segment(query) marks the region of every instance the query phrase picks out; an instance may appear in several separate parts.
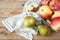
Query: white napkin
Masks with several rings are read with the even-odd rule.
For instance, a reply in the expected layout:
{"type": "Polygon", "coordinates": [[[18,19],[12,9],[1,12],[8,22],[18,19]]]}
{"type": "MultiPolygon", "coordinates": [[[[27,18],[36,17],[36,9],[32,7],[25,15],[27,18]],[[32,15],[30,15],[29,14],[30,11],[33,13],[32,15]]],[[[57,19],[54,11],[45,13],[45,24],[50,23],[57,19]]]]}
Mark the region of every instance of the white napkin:
{"type": "MultiPolygon", "coordinates": [[[[32,40],[33,37],[32,34],[37,34],[37,30],[38,31],[36,27],[34,28],[25,28],[23,25],[23,21],[24,17],[28,16],[26,14],[27,13],[21,13],[21,14],[8,18],[2,21],[2,22],[5,26],[10,32],[17,31],[15,32],[22,36],[26,38],[27,39],[32,40]]],[[[36,14],[38,13],[33,13],[30,15],[29,16],[32,16],[36,18],[37,19],[37,23],[40,23],[41,21],[41,18],[36,14]],[[40,22],[38,22],[39,20],[40,22]]]]}
{"type": "Polygon", "coordinates": [[[32,34],[34,35],[37,34],[37,30],[38,31],[36,27],[32,28],[25,28],[23,25],[23,21],[26,16],[32,16],[36,18],[37,19],[37,23],[36,24],[40,23],[42,19],[40,17],[38,13],[39,12],[31,12],[31,13],[27,11],[27,9],[26,8],[29,2],[33,2],[33,1],[37,2],[39,5],[40,1],[41,0],[36,1],[38,0],[35,0],[31,1],[33,0],[29,0],[25,5],[23,9],[23,13],[20,13],[20,14],[6,19],[2,21],[2,22],[9,31],[11,32],[15,31],[15,32],[29,40],[32,40],[33,37],[32,34]]]}

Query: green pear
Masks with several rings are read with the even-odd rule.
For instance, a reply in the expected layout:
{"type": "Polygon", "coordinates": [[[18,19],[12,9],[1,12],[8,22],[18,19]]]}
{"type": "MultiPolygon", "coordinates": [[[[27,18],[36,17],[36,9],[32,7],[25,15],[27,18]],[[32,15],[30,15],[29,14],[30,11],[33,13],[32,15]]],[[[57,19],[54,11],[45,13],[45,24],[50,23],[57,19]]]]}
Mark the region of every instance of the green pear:
{"type": "Polygon", "coordinates": [[[51,32],[50,28],[48,26],[40,24],[39,26],[38,24],[38,28],[39,34],[41,34],[42,36],[46,36],[50,34],[51,32]]]}
{"type": "Polygon", "coordinates": [[[26,16],[24,19],[23,23],[25,27],[30,28],[34,26],[35,26],[36,22],[37,21],[35,17],[31,16],[26,16]]]}

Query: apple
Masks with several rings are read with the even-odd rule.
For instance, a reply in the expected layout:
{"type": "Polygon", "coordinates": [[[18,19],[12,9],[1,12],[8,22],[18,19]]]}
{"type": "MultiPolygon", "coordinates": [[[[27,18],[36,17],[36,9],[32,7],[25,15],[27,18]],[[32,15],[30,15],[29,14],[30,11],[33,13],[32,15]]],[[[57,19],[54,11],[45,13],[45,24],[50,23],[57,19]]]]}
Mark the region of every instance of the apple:
{"type": "Polygon", "coordinates": [[[52,16],[52,12],[53,13],[48,5],[43,5],[45,6],[41,6],[39,9],[39,11],[38,11],[40,16],[45,19],[50,18],[52,16]]]}
{"type": "Polygon", "coordinates": [[[51,20],[51,24],[50,25],[53,30],[56,31],[60,30],[60,17],[56,17],[51,20]]]}
{"type": "Polygon", "coordinates": [[[39,23],[38,28],[39,34],[43,36],[47,36],[50,35],[51,31],[48,26],[40,24],[39,23]]]}
{"type": "Polygon", "coordinates": [[[54,14],[52,15],[52,19],[56,17],[60,17],[60,11],[54,11],[54,14]]]}
{"type": "Polygon", "coordinates": [[[36,12],[38,9],[38,3],[34,2],[32,2],[28,4],[27,9],[29,12],[36,12]]]}
{"type": "Polygon", "coordinates": [[[31,16],[26,16],[23,21],[23,25],[28,28],[30,28],[34,26],[35,26],[36,22],[37,21],[35,17],[31,16]]]}
{"type": "Polygon", "coordinates": [[[60,10],[60,0],[51,0],[50,4],[49,2],[50,8],[54,11],[55,10],[56,11],[60,10]]]}
{"type": "Polygon", "coordinates": [[[44,5],[45,5],[49,4],[50,0],[41,0],[41,4],[44,5]]]}

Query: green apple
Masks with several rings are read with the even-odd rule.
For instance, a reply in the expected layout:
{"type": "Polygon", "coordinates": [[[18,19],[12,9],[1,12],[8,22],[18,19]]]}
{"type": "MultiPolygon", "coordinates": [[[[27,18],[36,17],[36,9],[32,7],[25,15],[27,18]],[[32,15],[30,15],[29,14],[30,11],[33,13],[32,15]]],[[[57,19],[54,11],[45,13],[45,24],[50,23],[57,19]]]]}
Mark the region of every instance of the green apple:
{"type": "Polygon", "coordinates": [[[33,27],[36,23],[36,21],[37,21],[35,17],[31,16],[26,16],[24,19],[23,23],[25,27],[29,28],[33,27]]]}

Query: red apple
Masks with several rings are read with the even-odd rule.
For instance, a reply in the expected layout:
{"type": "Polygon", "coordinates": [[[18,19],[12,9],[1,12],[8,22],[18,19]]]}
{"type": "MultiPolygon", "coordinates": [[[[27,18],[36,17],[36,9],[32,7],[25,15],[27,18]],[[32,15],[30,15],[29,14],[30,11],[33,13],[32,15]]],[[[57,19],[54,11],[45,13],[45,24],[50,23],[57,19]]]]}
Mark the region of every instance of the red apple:
{"type": "Polygon", "coordinates": [[[41,0],[41,4],[43,5],[47,5],[50,1],[51,0],[41,0]]]}
{"type": "Polygon", "coordinates": [[[44,5],[45,6],[41,6],[39,9],[39,14],[42,18],[46,19],[51,17],[52,16],[52,12],[49,6],[48,5],[44,5]]]}
{"type": "Polygon", "coordinates": [[[60,17],[55,17],[57,18],[54,18],[51,20],[51,24],[50,25],[52,29],[56,31],[60,30],[60,17]]]}
{"type": "Polygon", "coordinates": [[[52,10],[57,10],[55,11],[60,10],[60,0],[51,0],[51,2],[49,4],[52,10]]]}

